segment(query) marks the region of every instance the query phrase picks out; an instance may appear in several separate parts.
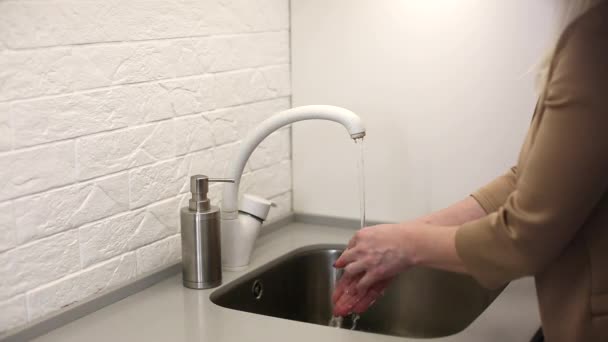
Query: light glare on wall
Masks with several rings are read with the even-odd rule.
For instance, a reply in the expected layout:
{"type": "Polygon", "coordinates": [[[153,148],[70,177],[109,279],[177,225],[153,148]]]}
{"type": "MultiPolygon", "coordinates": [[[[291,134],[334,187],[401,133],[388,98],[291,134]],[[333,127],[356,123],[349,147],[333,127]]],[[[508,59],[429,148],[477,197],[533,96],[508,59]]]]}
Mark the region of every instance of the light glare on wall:
{"type": "Polygon", "coordinates": [[[439,15],[452,14],[456,11],[459,12],[463,10],[463,8],[467,8],[476,3],[480,0],[403,0],[401,3],[405,10],[412,11],[422,15],[437,16],[439,15]]]}

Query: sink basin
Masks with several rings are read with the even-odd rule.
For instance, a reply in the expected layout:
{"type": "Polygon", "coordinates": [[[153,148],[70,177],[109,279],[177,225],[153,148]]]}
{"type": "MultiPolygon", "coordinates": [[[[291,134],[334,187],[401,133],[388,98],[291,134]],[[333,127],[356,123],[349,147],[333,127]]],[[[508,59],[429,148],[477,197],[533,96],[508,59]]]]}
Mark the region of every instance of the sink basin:
{"type": "MultiPolygon", "coordinates": [[[[413,268],[396,279],[372,308],[363,314],[357,322],[355,330],[395,336],[415,338],[435,338],[455,334],[463,330],[475,320],[492,302],[500,292],[487,290],[481,287],[475,280],[468,276],[424,268],[413,268]]],[[[346,247],[341,245],[316,245],[299,249],[275,260],[219,289],[211,295],[212,302],[223,307],[263,315],[327,326],[332,316],[331,295],[341,272],[331,267],[346,247]]],[[[345,317],[342,327],[348,329],[353,326],[352,317],[345,317]]]]}

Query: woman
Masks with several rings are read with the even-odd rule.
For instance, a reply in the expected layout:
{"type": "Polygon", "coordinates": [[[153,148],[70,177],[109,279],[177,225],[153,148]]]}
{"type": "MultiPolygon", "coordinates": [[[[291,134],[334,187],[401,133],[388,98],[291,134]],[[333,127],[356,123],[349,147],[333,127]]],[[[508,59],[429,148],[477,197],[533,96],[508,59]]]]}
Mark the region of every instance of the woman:
{"type": "Polygon", "coordinates": [[[547,341],[608,341],[608,1],[570,0],[570,18],[545,69],[543,90],[516,167],[476,192],[470,197],[448,208],[411,222],[365,228],[357,233],[335,266],[346,270],[334,294],[335,313],[339,315],[366,310],[396,275],[414,265],[419,265],[470,274],[487,288],[497,288],[512,280],[529,275],[535,276],[543,329],[547,341]]]}

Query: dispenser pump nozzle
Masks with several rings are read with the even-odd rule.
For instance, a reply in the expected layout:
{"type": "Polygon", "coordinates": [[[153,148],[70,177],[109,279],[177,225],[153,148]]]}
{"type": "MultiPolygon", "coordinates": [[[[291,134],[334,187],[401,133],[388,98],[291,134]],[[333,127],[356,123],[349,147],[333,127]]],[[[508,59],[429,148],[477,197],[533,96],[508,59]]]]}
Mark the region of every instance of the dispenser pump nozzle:
{"type": "Polygon", "coordinates": [[[189,209],[195,211],[208,211],[211,207],[210,202],[207,196],[208,191],[210,182],[221,182],[234,183],[234,180],[230,179],[210,178],[205,175],[195,175],[191,176],[190,183],[190,188],[192,197],[189,201],[189,209]]]}

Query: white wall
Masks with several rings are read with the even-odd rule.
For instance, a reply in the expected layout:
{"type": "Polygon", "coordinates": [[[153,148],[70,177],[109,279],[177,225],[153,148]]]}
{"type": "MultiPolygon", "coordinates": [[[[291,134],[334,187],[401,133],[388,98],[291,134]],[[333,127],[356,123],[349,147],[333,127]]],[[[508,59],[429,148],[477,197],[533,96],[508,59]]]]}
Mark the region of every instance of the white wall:
{"type": "MultiPolygon", "coordinates": [[[[527,1],[439,0],[292,0],[292,17],[293,105],[332,104],[348,108],[360,114],[368,126],[368,136],[365,141],[367,212],[370,220],[395,221],[410,218],[442,207],[464,197],[514,164],[535,104],[533,73],[525,74],[541,57],[548,46],[553,34],[555,0],[527,1]]],[[[294,211],[302,213],[351,218],[358,218],[357,162],[358,150],[340,126],[312,122],[294,125],[293,155],[294,161],[294,211]]]]}
{"type": "MultiPolygon", "coordinates": [[[[197,173],[223,177],[225,164],[243,133],[269,114],[290,107],[289,36],[288,0],[170,1],[144,0],[112,1],[54,1],[0,0],[0,334],[80,301],[103,290],[132,281],[136,277],[181,259],[178,214],[188,188],[188,176],[197,173]]],[[[243,181],[243,189],[274,199],[280,206],[273,209],[273,218],[291,212],[290,130],[284,130],[268,139],[252,158],[243,181]]],[[[212,199],[220,200],[217,184],[211,194],[212,199]]]]}

